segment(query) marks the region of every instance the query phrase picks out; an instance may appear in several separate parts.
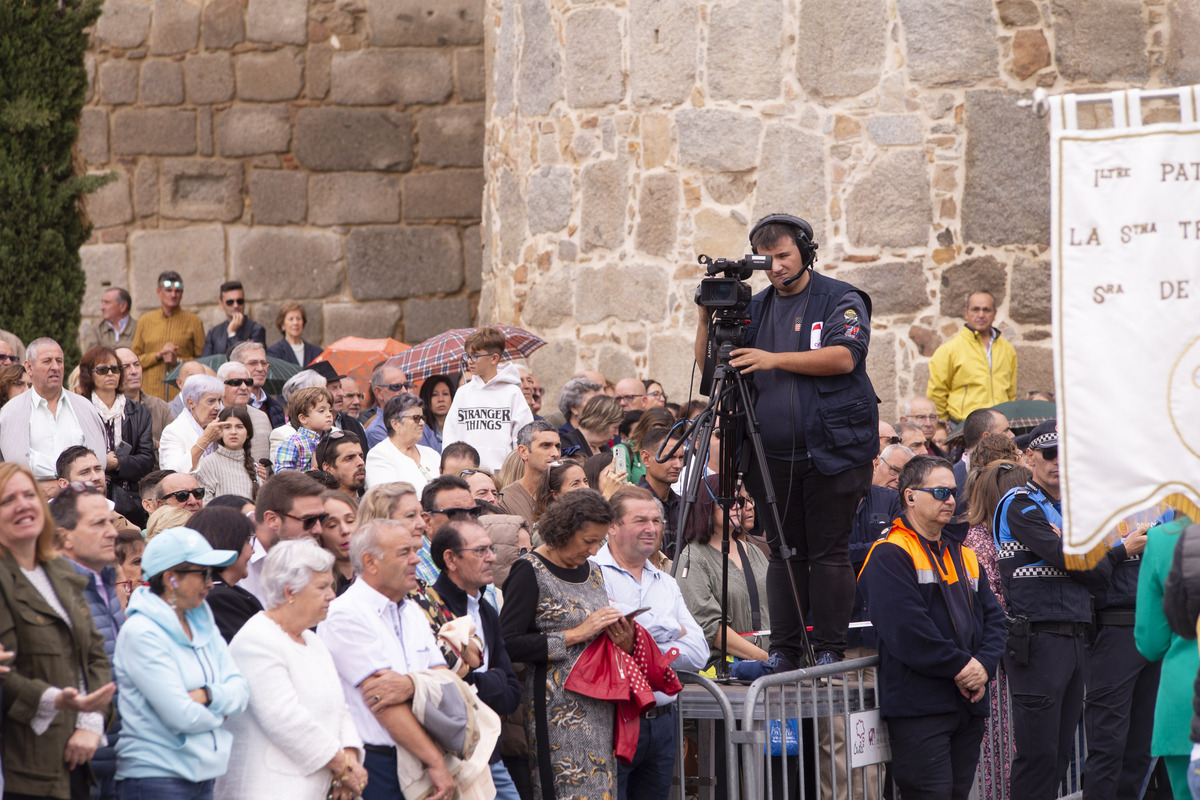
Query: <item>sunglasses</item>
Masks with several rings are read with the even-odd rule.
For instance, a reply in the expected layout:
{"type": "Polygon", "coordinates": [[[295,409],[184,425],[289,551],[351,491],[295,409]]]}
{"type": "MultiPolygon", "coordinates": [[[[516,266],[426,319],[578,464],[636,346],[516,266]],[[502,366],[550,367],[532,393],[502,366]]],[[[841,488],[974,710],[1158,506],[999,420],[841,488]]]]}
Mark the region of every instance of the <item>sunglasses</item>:
{"type": "Polygon", "coordinates": [[[237,387],[242,386],[249,387],[253,386],[253,380],[250,378],[232,378],[224,380],[224,385],[231,387],[237,387]]]}
{"type": "Polygon", "coordinates": [[[881,441],[885,442],[889,445],[896,445],[901,444],[901,437],[895,435],[888,437],[879,437],[881,441]]]}
{"type": "Polygon", "coordinates": [[[178,291],[183,291],[184,286],[182,281],[173,281],[165,280],[160,283],[161,288],[169,291],[173,290],[178,291]]]}
{"type": "Polygon", "coordinates": [[[399,392],[407,390],[411,384],[407,383],[392,383],[390,384],[381,384],[379,388],[383,388],[393,392],[399,392]]]}
{"type": "Polygon", "coordinates": [[[16,355],[0,354],[0,362],[7,363],[17,363],[18,359],[16,355]]]}
{"type": "Polygon", "coordinates": [[[203,499],[206,493],[206,489],[202,487],[198,487],[193,489],[176,491],[164,494],[163,499],[165,502],[167,498],[173,498],[179,503],[185,503],[189,496],[199,500],[203,499]]]}
{"type": "Polygon", "coordinates": [[[224,305],[228,307],[239,306],[245,306],[245,298],[238,298],[236,299],[228,299],[224,301],[224,305]]]}
{"type": "Polygon", "coordinates": [[[93,367],[91,371],[93,374],[103,376],[111,374],[119,374],[121,371],[121,367],[117,366],[102,365],[93,367]]]}
{"type": "Polygon", "coordinates": [[[530,390],[530,395],[533,399],[538,400],[542,398],[544,394],[544,391],[540,389],[530,390]]]}
{"type": "Polygon", "coordinates": [[[934,487],[930,488],[922,487],[910,487],[915,491],[919,491],[926,492],[932,495],[934,499],[940,502],[944,502],[953,497],[955,489],[944,487],[934,487]]]}
{"type": "Polygon", "coordinates": [[[467,468],[459,471],[458,476],[464,478],[476,474],[482,474],[493,478],[493,474],[488,470],[481,468],[467,468]]]}
{"type": "Polygon", "coordinates": [[[477,505],[470,507],[451,507],[435,510],[430,513],[437,514],[443,514],[451,518],[461,515],[477,518],[483,513],[484,509],[482,506],[477,505]]]}
{"type": "Polygon", "coordinates": [[[310,531],[323,525],[326,520],[330,515],[326,513],[322,513],[305,517],[300,517],[286,512],[285,516],[300,522],[304,530],[310,531]]]}
{"type": "Polygon", "coordinates": [[[1046,461],[1055,461],[1058,457],[1058,447],[1043,448],[1039,451],[1042,457],[1046,461]]]}
{"type": "Polygon", "coordinates": [[[403,419],[407,419],[423,425],[425,421],[425,416],[422,414],[410,414],[404,416],[403,419]]]}
{"type": "Polygon", "coordinates": [[[207,567],[199,567],[184,569],[177,569],[171,570],[177,574],[201,574],[206,582],[211,582],[213,579],[214,572],[212,567],[205,566],[207,567]]]}

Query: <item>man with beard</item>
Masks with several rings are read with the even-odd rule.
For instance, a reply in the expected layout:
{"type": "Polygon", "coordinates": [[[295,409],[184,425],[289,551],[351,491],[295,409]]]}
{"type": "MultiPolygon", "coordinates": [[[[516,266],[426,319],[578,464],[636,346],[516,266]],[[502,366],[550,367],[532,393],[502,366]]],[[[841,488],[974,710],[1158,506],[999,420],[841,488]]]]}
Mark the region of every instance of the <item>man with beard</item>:
{"type": "Polygon", "coordinates": [[[319,469],[333,476],[338,481],[338,489],[354,497],[361,497],[365,483],[365,462],[361,441],[355,434],[334,429],[317,446],[314,460],[319,469]]]}

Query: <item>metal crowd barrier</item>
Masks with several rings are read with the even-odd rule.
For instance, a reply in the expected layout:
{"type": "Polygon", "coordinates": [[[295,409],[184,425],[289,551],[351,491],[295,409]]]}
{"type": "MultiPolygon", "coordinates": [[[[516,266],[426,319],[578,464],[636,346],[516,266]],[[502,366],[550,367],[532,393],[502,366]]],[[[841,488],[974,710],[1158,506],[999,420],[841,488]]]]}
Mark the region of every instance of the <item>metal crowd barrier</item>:
{"type": "MultiPolygon", "coordinates": [[[[694,673],[679,672],[685,687],[679,698],[680,745],[672,800],[732,800],[743,797],[760,797],[769,800],[880,800],[885,797],[887,763],[891,760],[886,726],[879,713],[873,673],[879,662],[878,656],[762,677],[750,685],[720,684],[694,673]],[[685,737],[698,747],[695,774],[688,774],[683,753],[685,737]]],[[[993,756],[1008,748],[1008,759],[981,759],[971,800],[1008,800],[1002,766],[1013,758],[1011,728],[1007,744],[987,726],[981,756],[991,744],[993,756]]],[[[1080,796],[1086,747],[1082,723],[1076,733],[1075,752],[1057,796],[1069,800],[1080,796]]],[[[1005,693],[1002,712],[1011,721],[1011,698],[1005,693]]]]}

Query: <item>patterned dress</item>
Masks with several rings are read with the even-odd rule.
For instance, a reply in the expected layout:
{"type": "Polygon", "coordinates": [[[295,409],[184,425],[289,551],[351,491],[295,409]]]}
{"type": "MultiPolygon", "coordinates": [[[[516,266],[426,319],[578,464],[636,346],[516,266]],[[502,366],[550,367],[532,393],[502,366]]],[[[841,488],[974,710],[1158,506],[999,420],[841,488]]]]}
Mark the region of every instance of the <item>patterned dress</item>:
{"type": "MultiPolygon", "coordinates": [[[[982,744],[979,768],[980,798],[1008,798],[1011,761],[1013,751],[1007,677],[1001,662],[990,690],[990,711],[982,744]]],[[[964,542],[966,546],[973,550],[1002,609],[1006,610],[996,555],[997,549],[991,532],[985,525],[970,527],[964,542]]]]}
{"type": "Polygon", "coordinates": [[[535,553],[528,553],[516,562],[506,583],[502,625],[506,645],[514,662],[523,661],[527,666],[523,696],[526,730],[531,756],[532,782],[537,800],[566,800],[571,797],[590,800],[611,800],[615,797],[614,706],[608,702],[594,699],[563,689],[570,672],[589,641],[566,647],[563,632],[581,625],[592,612],[609,604],[600,568],[591,563],[569,570],[550,564],[535,553]]]}

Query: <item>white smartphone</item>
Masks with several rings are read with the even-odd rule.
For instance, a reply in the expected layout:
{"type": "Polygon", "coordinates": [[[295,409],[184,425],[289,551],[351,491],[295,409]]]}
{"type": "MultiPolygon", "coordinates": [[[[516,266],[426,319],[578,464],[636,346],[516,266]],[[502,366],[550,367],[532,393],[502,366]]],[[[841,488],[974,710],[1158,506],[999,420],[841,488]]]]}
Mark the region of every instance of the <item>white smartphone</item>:
{"type": "Polygon", "coordinates": [[[628,446],[624,444],[616,444],[611,449],[613,457],[613,469],[616,474],[628,474],[629,470],[629,455],[628,446]]]}

